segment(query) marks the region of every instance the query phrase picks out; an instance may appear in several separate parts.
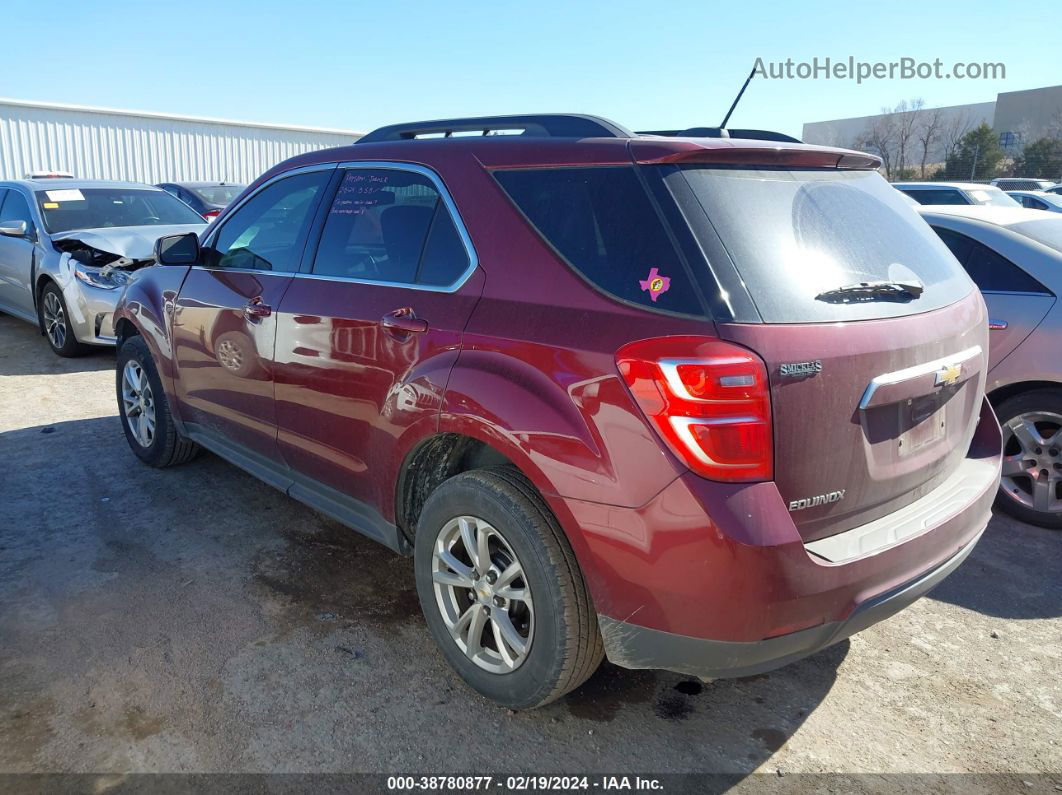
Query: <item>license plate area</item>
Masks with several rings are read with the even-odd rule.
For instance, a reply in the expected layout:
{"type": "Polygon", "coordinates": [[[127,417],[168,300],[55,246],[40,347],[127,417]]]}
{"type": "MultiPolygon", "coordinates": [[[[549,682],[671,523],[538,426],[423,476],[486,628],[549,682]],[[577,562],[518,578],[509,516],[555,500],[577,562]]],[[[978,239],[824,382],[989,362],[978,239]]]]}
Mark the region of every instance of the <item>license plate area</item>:
{"type": "Polygon", "coordinates": [[[898,456],[905,457],[912,455],[945,438],[946,434],[946,408],[938,395],[929,395],[904,401],[898,404],[900,434],[898,441],[898,456]]]}

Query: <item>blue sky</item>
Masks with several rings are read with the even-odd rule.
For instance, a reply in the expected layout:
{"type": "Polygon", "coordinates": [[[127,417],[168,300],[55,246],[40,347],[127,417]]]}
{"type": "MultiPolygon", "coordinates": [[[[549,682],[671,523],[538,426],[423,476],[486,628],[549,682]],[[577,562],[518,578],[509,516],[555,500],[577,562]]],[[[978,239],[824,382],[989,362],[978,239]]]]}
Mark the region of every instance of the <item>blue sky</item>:
{"type": "Polygon", "coordinates": [[[1062,66],[1053,37],[1062,27],[1062,1],[1032,0],[1014,5],[943,0],[905,4],[694,2],[538,2],[301,0],[242,2],[86,2],[6,0],[4,18],[23,33],[4,33],[0,95],[26,99],[361,130],[397,121],[465,115],[558,111],[596,113],[637,129],[718,124],[757,57],[770,60],[825,58],[891,61],[905,56],[928,61],[1000,61],[1006,65],[1006,80],[881,80],[858,84],[833,80],[753,81],[730,124],[800,133],[802,122],[874,113],[905,98],[922,97],[929,106],[994,100],[996,93],[1062,83],[1062,66]]]}

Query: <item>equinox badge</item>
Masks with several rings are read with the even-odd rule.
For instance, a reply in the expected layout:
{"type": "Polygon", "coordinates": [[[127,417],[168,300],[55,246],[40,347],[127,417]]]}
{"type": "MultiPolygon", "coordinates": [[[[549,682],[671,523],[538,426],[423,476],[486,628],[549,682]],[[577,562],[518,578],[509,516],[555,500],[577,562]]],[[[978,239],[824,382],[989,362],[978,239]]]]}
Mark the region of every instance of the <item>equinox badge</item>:
{"type": "Polygon", "coordinates": [[[845,495],[845,489],[835,491],[806,498],[790,501],[788,507],[789,511],[796,511],[831,503],[837,502],[843,499],[845,495]]]}

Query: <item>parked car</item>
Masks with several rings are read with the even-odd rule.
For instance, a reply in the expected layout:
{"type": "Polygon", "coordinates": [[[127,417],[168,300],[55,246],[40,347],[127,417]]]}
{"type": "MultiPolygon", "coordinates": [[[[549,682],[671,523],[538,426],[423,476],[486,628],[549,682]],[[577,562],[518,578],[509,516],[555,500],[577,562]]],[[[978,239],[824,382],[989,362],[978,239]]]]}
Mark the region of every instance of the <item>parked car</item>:
{"type": "Polygon", "coordinates": [[[1017,202],[996,186],[973,183],[960,183],[926,182],[924,183],[894,183],[893,186],[923,205],[988,205],[1010,207],[1018,206],[1017,202]]]}
{"type": "Polygon", "coordinates": [[[1062,183],[1059,183],[1044,189],[1046,193],[1057,194],[1062,194],[1062,183]]]}
{"type": "Polygon", "coordinates": [[[1000,431],[984,394],[989,334],[984,299],[944,245],[877,173],[876,156],[782,141],[644,136],[595,117],[548,115],[425,122],[381,128],[350,146],[298,155],[263,174],[206,232],[160,239],[155,267],[128,286],[118,311],[117,397],[128,444],[141,461],[158,468],[183,463],[205,446],[296,498],[412,558],[425,621],[447,660],[479,693],[514,709],[544,704],[582,683],[604,656],[627,668],[663,668],[709,678],[754,675],[815,652],[907,606],[961,564],[985,528],[999,479],[1000,431]],[[232,344],[220,353],[218,327],[232,344]]]}
{"type": "Polygon", "coordinates": [[[219,215],[221,210],[240,194],[246,186],[241,184],[222,182],[181,182],[179,183],[160,183],[156,186],[172,194],[186,203],[206,220],[211,221],[219,215]]]}
{"type": "Polygon", "coordinates": [[[0,310],[38,325],[55,354],[70,357],[83,352],[86,345],[114,345],[113,310],[122,288],[136,270],[153,262],[153,245],[158,236],[204,229],[204,220],[168,193],[141,183],[44,178],[34,180],[0,182],[0,310]]]}
{"type": "Polygon", "coordinates": [[[993,179],[990,184],[997,187],[1006,192],[1015,191],[1041,191],[1050,187],[1054,183],[1050,180],[1046,180],[1027,178],[1015,178],[1001,178],[993,179]]]}
{"type": "Polygon", "coordinates": [[[922,208],[921,214],[952,251],[982,291],[989,310],[990,328],[989,370],[986,389],[1003,429],[1004,458],[997,506],[1026,521],[1048,527],[1062,528],[1062,307],[1056,297],[1062,293],[1062,216],[1047,212],[991,207],[922,208]]]}
{"type": "Polygon", "coordinates": [[[1062,196],[1041,191],[1007,191],[1007,193],[1024,207],[1028,209],[1044,210],[1050,212],[1062,213],[1062,196]]]}

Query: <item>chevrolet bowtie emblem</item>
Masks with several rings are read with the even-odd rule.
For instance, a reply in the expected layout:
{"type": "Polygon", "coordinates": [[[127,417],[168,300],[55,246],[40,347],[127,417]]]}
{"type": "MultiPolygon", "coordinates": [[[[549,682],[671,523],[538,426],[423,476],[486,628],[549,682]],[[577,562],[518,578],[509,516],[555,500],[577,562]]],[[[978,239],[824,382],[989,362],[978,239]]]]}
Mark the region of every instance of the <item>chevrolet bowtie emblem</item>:
{"type": "Polygon", "coordinates": [[[936,371],[935,378],[935,386],[951,385],[957,382],[961,376],[962,372],[962,364],[955,364],[947,365],[936,371]]]}

